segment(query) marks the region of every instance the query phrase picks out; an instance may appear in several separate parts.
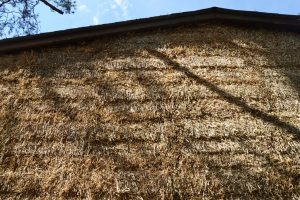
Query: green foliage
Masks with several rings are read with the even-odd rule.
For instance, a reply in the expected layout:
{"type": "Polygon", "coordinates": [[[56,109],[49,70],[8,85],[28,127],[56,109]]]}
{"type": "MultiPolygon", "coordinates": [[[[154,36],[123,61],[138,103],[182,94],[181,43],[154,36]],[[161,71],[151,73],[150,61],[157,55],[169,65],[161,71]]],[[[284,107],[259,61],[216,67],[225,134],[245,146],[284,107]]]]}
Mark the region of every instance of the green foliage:
{"type": "Polygon", "coordinates": [[[61,14],[65,13],[68,14],[74,13],[76,2],[73,0],[0,0],[0,38],[14,37],[18,36],[35,34],[39,32],[39,22],[38,17],[40,16],[36,12],[36,7],[40,4],[47,6],[51,9],[61,14]]]}

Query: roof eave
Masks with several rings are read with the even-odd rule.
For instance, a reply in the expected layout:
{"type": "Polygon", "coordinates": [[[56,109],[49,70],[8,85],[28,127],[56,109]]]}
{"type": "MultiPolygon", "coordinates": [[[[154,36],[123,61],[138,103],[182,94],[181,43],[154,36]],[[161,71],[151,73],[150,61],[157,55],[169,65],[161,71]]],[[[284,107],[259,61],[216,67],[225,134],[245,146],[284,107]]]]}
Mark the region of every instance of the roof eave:
{"type": "Polygon", "coordinates": [[[185,24],[201,23],[210,21],[231,23],[249,26],[253,25],[273,28],[277,28],[300,33],[300,16],[286,15],[244,11],[238,11],[213,7],[212,8],[196,11],[174,14],[148,18],[114,23],[80,28],[66,30],[40,34],[32,36],[28,36],[2,40],[0,42],[0,53],[5,53],[23,50],[27,49],[44,47],[59,44],[91,39],[103,36],[111,35],[130,32],[149,30],[159,28],[175,26],[185,24]]]}

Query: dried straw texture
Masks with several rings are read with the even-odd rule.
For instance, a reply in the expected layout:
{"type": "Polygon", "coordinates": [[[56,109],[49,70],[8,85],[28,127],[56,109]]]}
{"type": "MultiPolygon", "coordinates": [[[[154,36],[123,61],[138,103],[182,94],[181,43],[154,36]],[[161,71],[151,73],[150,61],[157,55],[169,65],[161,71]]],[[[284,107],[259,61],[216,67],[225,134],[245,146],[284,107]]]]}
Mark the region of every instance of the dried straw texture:
{"type": "Polygon", "coordinates": [[[300,36],[296,34],[263,30],[246,30],[241,28],[213,25],[199,25],[192,27],[183,27],[110,37],[74,46],[50,48],[11,55],[1,55],[0,60],[0,198],[75,199],[269,199],[300,199],[300,36]]]}

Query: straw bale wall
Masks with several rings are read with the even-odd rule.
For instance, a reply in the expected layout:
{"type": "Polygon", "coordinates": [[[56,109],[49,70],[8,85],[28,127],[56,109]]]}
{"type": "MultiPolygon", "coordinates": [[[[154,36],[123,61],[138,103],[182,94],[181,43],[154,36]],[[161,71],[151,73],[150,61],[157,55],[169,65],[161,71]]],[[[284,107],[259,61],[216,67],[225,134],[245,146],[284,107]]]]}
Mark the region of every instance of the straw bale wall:
{"type": "Polygon", "coordinates": [[[226,26],[201,24],[196,26],[189,26],[102,38],[89,42],[59,47],[52,47],[0,56],[0,198],[77,199],[236,199],[300,199],[300,35],[292,33],[249,29],[226,26]]]}

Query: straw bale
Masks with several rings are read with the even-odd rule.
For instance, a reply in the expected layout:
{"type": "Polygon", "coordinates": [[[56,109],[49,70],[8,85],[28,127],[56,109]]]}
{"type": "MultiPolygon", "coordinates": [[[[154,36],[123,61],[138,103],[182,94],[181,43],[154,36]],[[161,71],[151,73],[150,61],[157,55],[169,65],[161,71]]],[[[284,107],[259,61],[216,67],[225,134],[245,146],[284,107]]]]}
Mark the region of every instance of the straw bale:
{"type": "Polygon", "coordinates": [[[196,26],[186,26],[96,39],[89,42],[41,49],[0,56],[0,198],[73,199],[275,199],[300,199],[300,36],[293,33],[215,25],[200,24],[196,26]]]}

